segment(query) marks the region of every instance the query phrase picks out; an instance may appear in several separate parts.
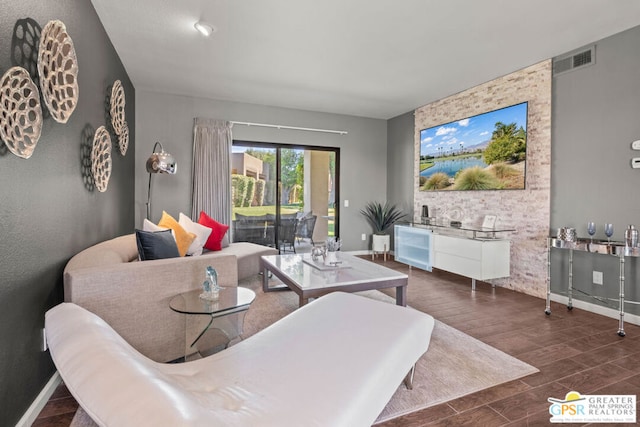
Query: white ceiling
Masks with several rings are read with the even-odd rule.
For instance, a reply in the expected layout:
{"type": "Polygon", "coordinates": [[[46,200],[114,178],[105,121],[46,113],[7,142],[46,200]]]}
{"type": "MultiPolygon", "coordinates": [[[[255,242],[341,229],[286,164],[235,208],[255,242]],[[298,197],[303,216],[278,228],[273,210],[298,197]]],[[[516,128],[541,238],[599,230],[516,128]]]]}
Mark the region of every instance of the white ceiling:
{"type": "Polygon", "coordinates": [[[91,0],[136,89],[333,113],[388,119],[434,101],[549,58],[562,54],[640,24],[640,0],[225,0],[91,0]],[[211,22],[218,30],[211,38],[203,38],[192,26],[199,19],[211,22]]]}

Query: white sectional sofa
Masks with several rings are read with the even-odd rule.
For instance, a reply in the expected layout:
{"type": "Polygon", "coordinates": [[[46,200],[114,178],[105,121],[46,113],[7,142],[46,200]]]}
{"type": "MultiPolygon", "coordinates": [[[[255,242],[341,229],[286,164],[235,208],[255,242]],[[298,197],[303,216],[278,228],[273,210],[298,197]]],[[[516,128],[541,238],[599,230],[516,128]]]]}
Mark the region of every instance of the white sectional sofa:
{"type": "Polygon", "coordinates": [[[98,317],[74,304],[63,303],[47,311],[45,323],[47,338],[52,358],[66,385],[78,402],[99,426],[160,426],[287,426],[368,427],[374,422],[419,357],[427,351],[434,322],[432,317],[418,311],[352,294],[337,292],[322,297],[299,309],[260,332],[221,352],[197,361],[175,364],[156,363],[139,353],[98,317]]]}
{"type": "Polygon", "coordinates": [[[87,309],[102,318],[138,351],[155,361],[166,362],[184,356],[185,346],[185,318],[169,309],[169,300],[179,293],[199,288],[205,279],[205,268],[210,265],[217,269],[220,286],[237,286],[238,280],[258,274],[260,270],[260,256],[278,254],[276,249],[250,243],[233,243],[220,251],[206,252],[202,255],[139,262],[135,234],[130,234],[99,243],[80,252],[70,259],[64,270],[64,297],[66,302],[72,302],[87,309]]]}

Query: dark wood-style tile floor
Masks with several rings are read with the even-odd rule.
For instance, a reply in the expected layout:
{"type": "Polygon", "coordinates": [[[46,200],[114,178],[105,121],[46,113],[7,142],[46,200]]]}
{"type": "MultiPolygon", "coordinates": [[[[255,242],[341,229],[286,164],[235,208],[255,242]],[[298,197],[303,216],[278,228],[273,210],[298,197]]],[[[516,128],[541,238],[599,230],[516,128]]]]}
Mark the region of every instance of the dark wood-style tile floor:
{"type": "MultiPolygon", "coordinates": [[[[574,390],[584,394],[640,394],[640,327],[625,323],[627,336],[623,338],[617,335],[617,320],[578,309],[568,311],[564,305],[553,303],[551,316],[544,315],[544,300],[501,288],[493,288],[488,284],[479,282],[475,293],[470,290],[470,280],[441,271],[430,273],[408,267],[391,260],[383,262],[380,256],[376,262],[409,274],[408,304],[432,315],[439,320],[507,353],[538,368],[540,372],[529,376],[400,417],[381,424],[380,427],[465,426],[533,426],[550,425],[547,397],[563,398],[568,391],[574,390]]],[[[78,406],[64,386],[60,386],[43,410],[34,425],[39,427],[68,426],[78,406]]]]}

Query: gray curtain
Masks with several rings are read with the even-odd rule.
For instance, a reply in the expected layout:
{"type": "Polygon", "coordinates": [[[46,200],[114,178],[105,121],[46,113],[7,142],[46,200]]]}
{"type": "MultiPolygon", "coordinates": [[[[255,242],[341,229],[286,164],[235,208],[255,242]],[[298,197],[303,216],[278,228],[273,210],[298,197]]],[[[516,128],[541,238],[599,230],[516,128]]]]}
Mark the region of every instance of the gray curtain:
{"type": "Polygon", "coordinates": [[[229,225],[231,224],[231,175],[232,123],[227,121],[199,118],[194,118],[194,125],[192,204],[192,220],[197,221],[201,210],[219,222],[229,225]]]}

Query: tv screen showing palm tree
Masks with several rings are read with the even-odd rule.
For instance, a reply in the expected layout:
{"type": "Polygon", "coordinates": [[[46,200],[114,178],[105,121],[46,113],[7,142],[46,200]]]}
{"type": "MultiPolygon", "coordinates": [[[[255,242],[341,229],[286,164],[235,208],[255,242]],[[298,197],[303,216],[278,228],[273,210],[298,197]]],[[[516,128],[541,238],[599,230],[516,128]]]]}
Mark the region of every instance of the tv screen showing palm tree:
{"type": "Polygon", "coordinates": [[[425,129],[420,131],[420,160],[419,187],[421,191],[490,190],[525,189],[527,126],[528,102],[518,104],[425,129]]]}

